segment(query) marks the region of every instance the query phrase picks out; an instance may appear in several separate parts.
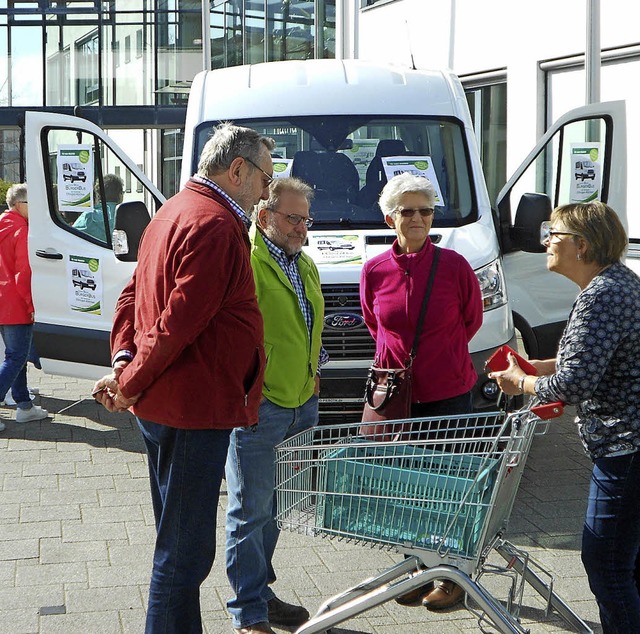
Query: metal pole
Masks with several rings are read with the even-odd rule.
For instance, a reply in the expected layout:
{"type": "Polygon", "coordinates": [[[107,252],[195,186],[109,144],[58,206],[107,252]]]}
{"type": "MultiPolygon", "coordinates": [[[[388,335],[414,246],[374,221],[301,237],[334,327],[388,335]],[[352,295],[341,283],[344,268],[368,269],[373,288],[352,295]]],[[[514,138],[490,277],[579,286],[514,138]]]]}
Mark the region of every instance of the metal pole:
{"type": "Polygon", "coordinates": [[[346,58],[345,51],[346,30],[347,26],[345,18],[345,4],[344,0],[336,0],[335,5],[335,58],[340,60],[346,58]]]}
{"type": "Polygon", "coordinates": [[[600,0],[587,0],[587,22],[586,45],[585,61],[586,83],[586,105],[600,102],[600,75],[601,59],[600,36],[600,0]]]}
{"type": "Polygon", "coordinates": [[[207,71],[211,70],[211,52],[210,29],[210,0],[202,0],[201,23],[201,27],[202,33],[201,37],[202,45],[202,70],[207,71]]]}

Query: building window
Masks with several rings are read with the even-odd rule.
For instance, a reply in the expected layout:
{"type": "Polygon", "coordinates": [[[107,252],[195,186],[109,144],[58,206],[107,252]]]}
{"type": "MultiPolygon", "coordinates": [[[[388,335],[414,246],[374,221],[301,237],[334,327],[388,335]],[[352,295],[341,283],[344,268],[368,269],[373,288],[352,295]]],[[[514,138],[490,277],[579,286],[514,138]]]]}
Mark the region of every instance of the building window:
{"type": "Polygon", "coordinates": [[[142,29],[138,29],[136,32],[136,57],[138,58],[142,57],[143,53],[143,33],[142,29]]]}
{"type": "Polygon", "coordinates": [[[95,31],[91,36],[79,42],[76,47],[78,74],[78,101],[80,105],[96,104],[99,100],[99,52],[98,35],[95,31]]]}
{"type": "Polygon", "coordinates": [[[130,62],[131,60],[131,36],[127,35],[125,38],[125,45],[124,58],[125,64],[130,62]]]}
{"type": "Polygon", "coordinates": [[[506,78],[491,82],[490,78],[485,78],[486,84],[481,85],[482,77],[467,82],[462,78],[473,123],[489,196],[491,203],[495,202],[498,194],[506,182],[507,136],[507,89],[506,78]]]}
{"type": "Polygon", "coordinates": [[[112,51],[114,63],[114,67],[117,68],[120,66],[120,42],[118,41],[113,41],[112,46],[112,51]]]}

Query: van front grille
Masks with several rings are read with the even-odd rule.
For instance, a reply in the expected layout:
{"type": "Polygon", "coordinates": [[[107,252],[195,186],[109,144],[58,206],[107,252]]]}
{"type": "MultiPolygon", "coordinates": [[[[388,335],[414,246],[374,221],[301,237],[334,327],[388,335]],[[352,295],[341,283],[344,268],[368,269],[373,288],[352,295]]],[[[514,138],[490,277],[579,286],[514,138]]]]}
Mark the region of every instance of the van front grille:
{"type": "Polygon", "coordinates": [[[359,287],[356,283],[347,285],[323,285],[322,289],[325,302],[325,321],[322,338],[324,347],[330,355],[331,360],[372,360],[375,354],[375,344],[362,318],[359,296],[359,287]]]}

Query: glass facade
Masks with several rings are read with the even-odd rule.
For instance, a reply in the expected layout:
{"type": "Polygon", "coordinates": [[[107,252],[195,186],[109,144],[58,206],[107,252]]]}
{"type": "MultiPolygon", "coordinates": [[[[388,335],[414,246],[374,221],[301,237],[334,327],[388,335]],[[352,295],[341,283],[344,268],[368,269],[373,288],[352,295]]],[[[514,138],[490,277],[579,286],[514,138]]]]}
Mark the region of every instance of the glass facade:
{"type": "MultiPolygon", "coordinates": [[[[6,160],[0,163],[0,178],[14,182],[24,174],[15,147],[19,139],[18,123],[23,110],[52,108],[69,114],[76,105],[85,108],[87,116],[106,129],[133,128],[144,138],[132,154],[167,196],[175,193],[180,162],[182,132],[178,127],[184,119],[190,83],[195,75],[205,67],[207,57],[203,53],[203,6],[201,0],[0,0],[0,106],[0,151],[6,160]],[[167,125],[167,110],[172,110],[171,125],[167,125]]],[[[335,57],[335,0],[208,0],[210,68],[275,60],[335,57]]]]}
{"type": "Polygon", "coordinates": [[[314,1],[306,0],[213,0],[211,4],[210,17],[211,68],[221,68],[239,64],[296,59],[335,58],[335,0],[314,1]]]}

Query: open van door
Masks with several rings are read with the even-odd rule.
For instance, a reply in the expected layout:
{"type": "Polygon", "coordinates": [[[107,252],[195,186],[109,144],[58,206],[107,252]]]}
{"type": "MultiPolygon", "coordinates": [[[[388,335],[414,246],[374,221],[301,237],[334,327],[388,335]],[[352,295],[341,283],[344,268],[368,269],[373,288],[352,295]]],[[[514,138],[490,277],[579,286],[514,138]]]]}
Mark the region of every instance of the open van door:
{"type": "Polygon", "coordinates": [[[540,243],[540,223],[548,218],[553,208],[562,204],[599,200],[608,204],[617,212],[623,224],[627,228],[626,197],[626,169],[627,161],[625,101],[590,104],[568,112],[552,125],[502,189],[496,203],[498,232],[515,326],[521,333],[526,351],[531,358],[549,358],[555,356],[559,338],[579,289],[576,285],[557,273],[549,273],[546,268],[546,250],[540,243]]]}
{"type": "Polygon", "coordinates": [[[26,112],[25,127],[26,174],[29,202],[29,255],[32,271],[32,292],[35,309],[34,343],[47,373],[98,379],[110,365],[109,338],[115,305],[121,291],[132,275],[136,261],[135,249],[140,236],[140,211],[150,219],[164,201],[164,197],[135,164],[98,126],[79,118],[42,112],[26,112]],[[127,228],[135,224],[137,235],[127,235],[127,228]],[[131,212],[136,216],[132,223],[126,218],[131,212]]]}

